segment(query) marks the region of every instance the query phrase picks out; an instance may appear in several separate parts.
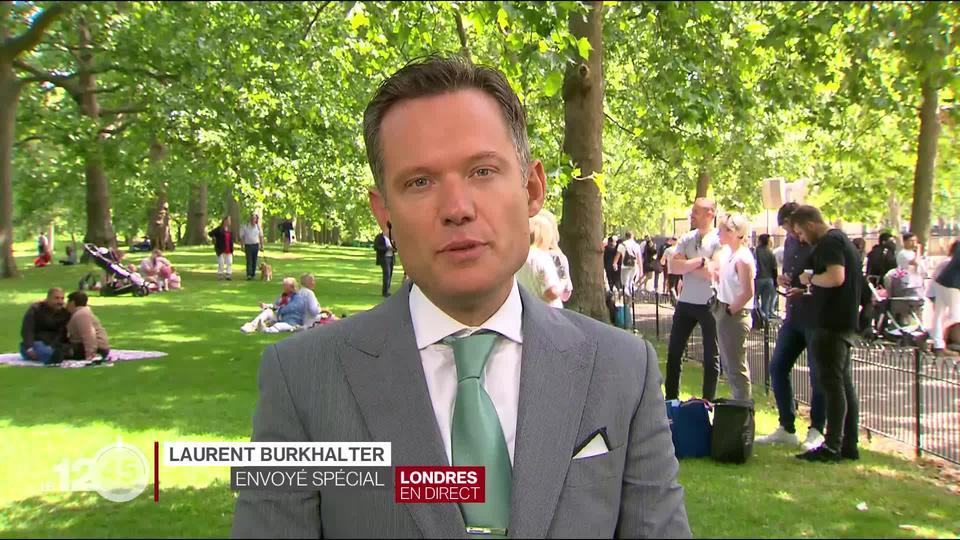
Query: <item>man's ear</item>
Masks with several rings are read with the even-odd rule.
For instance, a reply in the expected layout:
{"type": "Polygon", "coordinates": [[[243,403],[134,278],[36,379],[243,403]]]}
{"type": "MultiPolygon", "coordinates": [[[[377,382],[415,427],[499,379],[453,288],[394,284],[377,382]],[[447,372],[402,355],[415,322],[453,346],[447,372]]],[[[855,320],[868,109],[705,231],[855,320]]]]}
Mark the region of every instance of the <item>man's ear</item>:
{"type": "Polygon", "coordinates": [[[381,230],[385,233],[388,231],[388,224],[390,220],[390,215],[384,196],[375,188],[371,188],[368,192],[368,197],[371,210],[381,230]]]}
{"type": "Polygon", "coordinates": [[[542,209],[545,196],[545,172],[541,160],[534,160],[528,168],[526,189],[528,197],[528,217],[533,217],[542,209]]]}

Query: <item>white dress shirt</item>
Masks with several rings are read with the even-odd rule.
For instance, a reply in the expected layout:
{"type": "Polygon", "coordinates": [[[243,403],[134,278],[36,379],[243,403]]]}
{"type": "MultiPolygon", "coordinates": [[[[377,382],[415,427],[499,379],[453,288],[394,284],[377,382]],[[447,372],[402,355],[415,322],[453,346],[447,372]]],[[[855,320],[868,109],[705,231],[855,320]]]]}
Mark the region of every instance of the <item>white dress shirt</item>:
{"type": "Polygon", "coordinates": [[[517,422],[521,365],[522,337],[522,303],[517,285],[515,281],[512,290],[500,309],[479,327],[469,327],[455,320],[432,303],[417,286],[413,285],[409,298],[409,304],[417,345],[419,349],[427,386],[449,463],[452,463],[451,450],[451,436],[454,404],[457,391],[456,365],[452,348],[439,342],[452,334],[460,337],[472,334],[482,329],[494,331],[499,334],[484,368],[481,381],[495,408],[503,431],[510,459],[513,464],[517,422]]]}

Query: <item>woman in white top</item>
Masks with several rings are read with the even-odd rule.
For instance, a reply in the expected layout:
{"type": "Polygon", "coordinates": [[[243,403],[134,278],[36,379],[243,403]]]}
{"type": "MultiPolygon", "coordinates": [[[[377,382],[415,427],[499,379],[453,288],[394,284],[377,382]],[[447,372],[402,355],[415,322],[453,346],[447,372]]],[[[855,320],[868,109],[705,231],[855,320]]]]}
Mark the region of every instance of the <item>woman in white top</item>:
{"type": "Polygon", "coordinates": [[[526,263],[517,273],[516,277],[520,285],[529,292],[538,297],[551,306],[562,308],[563,302],[564,284],[559,275],[556,264],[550,252],[552,228],[549,220],[539,214],[529,219],[531,243],[526,263]]]}
{"type": "Polygon", "coordinates": [[[731,214],[719,220],[719,238],[723,248],[720,252],[718,266],[714,269],[717,286],[717,300],[712,311],[716,321],[721,360],[734,399],[748,400],[752,397],[750,372],[746,357],[745,341],[751,326],[750,314],[754,307],[754,283],[757,272],[755,260],[745,242],[750,234],[750,223],[743,215],[731,214]]]}
{"type": "Polygon", "coordinates": [[[558,224],[555,216],[547,210],[543,209],[535,217],[542,217],[549,225],[549,231],[544,231],[550,238],[543,238],[550,245],[546,250],[552,257],[557,270],[558,276],[562,283],[561,302],[567,302],[572,294],[573,289],[568,260],[564,253],[559,249],[559,235],[558,224]]]}

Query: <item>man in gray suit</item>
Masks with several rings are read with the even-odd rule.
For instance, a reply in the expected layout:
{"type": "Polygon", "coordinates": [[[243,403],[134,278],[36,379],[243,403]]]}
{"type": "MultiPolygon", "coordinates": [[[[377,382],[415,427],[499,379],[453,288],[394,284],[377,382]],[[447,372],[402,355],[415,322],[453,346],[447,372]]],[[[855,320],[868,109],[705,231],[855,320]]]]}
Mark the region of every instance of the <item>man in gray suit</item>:
{"type": "Polygon", "coordinates": [[[690,537],[655,353],[647,342],[576,313],[548,306],[517,286],[513,275],[524,264],[528,249],[528,219],[542,207],[546,178],[541,162],[530,158],[524,110],[501,73],[454,58],[431,57],[404,67],[382,85],[364,113],[364,136],[376,187],[369,192],[372,211],[400,256],[412,282],[371,311],[287,339],[265,349],[259,375],[260,397],[253,420],[253,441],[390,441],[394,465],[478,465],[486,468],[486,502],[467,504],[395,504],[392,489],[359,489],[315,492],[241,491],[231,534],[236,537],[466,537],[690,537]]]}

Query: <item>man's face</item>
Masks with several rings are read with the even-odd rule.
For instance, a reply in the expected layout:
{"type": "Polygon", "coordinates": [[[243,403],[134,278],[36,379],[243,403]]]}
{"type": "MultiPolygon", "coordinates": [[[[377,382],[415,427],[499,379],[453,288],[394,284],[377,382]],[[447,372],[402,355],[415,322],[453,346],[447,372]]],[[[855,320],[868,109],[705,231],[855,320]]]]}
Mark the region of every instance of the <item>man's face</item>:
{"type": "Polygon", "coordinates": [[[804,224],[797,224],[793,225],[793,229],[799,240],[808,244],[815,244],[820,238],[819,229],[813,224],[808,223],[804,224]]]}
{"type": "Polygon", "coordinates": [[[381,126],[381,150],[383,158],[384,193],[370,192],[370,204],[382,230],[388,231],[387,221],[391,222],[393,239],[408,274],[429,295],[442,300],[474,300],[499,293],[525,261],[529,248],[529,219],[542,208],[545,176],[540,161],[530,163],[525,186],[516,150],[506,123],[495,100],[479,90],[470,89],[398,102],[385,114],[381,126]]]}
{"type": "Polygon", "coordinates": [[[782,228],[788,235],[791,235],[798,236],[795,231],[791,222],[789,219],[785,219],[782,228]]]}
{"type": "Polygon", "coordinates": [[[313,290],[315,286],[315,279],[311,277],[312,278],[305,278],[305,279],[301,281],[301,286],[307,288],[311,290],[313,290]]]}
{"type": "Polygon", "coordinates": [[[706,226],[712,222],[714,215],[714,210],[696,203],[692,206],[690,214],[691,224],[693,228],[698,228],[706,226]]]}
{"type": "Polygon", "coordinates": [[[48,294],[46,301],[47,305],[52,308],[58,310],[64,308],[64,294],[62,290],[55,290],[48,294]]]}

